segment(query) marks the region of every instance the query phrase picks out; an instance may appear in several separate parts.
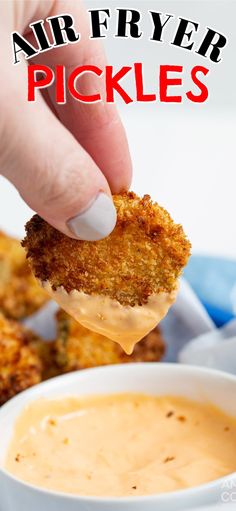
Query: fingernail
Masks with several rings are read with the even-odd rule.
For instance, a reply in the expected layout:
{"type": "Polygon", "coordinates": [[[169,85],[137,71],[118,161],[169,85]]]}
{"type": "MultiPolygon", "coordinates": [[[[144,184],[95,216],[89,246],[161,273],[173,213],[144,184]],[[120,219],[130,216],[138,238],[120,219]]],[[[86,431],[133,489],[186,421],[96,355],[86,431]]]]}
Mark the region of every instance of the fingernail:
{"type": "Polygon", "coordinates": [[[73,235],[80,239],[90,241],[96,241],[106,237],[112,232],[116,224],[117,215],[116,214],[116,210],[112,200],[109,196],[102,192],[101,191],[92,203],[85,211],[69,220],[67,224],[73,235]]]}

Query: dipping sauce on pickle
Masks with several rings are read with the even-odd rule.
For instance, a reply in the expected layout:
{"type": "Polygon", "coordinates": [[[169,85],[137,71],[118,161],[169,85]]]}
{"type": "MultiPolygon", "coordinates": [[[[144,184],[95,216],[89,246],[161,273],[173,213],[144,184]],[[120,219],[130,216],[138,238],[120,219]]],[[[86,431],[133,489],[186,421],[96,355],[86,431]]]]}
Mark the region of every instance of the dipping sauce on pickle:
{"type": "Polygon", "coordinates": [[[236,470],[236,421],[212,405],[199,403],[180,397],[165,396],[157,397],[149,395],[127,393],[109,395],[77,397],[65,397],[51,400],[45,399],[36,400],[28,405],[17,419],[5,463],[5,468],[16,477],[34,485],[51,490],[85,496],[120,497],[155,494],[192,487],[224,476],[236,470]]]}

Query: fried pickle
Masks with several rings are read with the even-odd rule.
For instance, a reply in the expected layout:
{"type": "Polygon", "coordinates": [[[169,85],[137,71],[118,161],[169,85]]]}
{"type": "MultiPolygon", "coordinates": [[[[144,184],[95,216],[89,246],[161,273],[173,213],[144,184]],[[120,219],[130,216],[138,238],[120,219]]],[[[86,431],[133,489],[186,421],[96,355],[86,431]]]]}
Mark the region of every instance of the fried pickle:
{"type": "Polygon", "coordinates": [[[0,406],[13,396],[31,386],[40,382],[42,378],[43,368],[43,364],[38,352],[38,347],[42,341],[33,333],[15,321],[6,319],[0,312],[0,406]]]}
{"type": "Polygon", "coordinates": [[[188,260],[191,246],[184,233],[182,226],[174,223],[167,211],[152,201],[148,195],[141,198],[131,192],[113,196],[113,200],[117,210],[117,223],[115,229],[107,238],[94,242],[90,242],[69,238],[46,223],[43,219],[36,215],[27,223],[26,228],[27,235],[23,243],[35,275],[43,282],[48,281],[54,290],[62,286],[69,294],[72,290],[82,291],[89,295],[105,295],[125,306],[132,306],[146,304],[150,295],[165,292],[169,293],[176,289],[176,282],[188,260]]]}
{"type": "Polygon", "coordinates": [[[163,357],[165,353],[165,344],[159,328],[156,328],[141,340],[135,347],[132,355],[126,355],[120,346],[103,336],[89,330],[81,325],[61,309],[57,314],[57,339],[55,343],[55,357],[59,372],[66,372],[104,365],[123,363],[140,362],[149,362],[160,361],[163,357]]]}
{"type": "Polygon", "coordinates": [[[29,315],[37,310],[48,300],[48,296],[38,283],[34,276],[26,259],[25,252],[22,248],[19,241],[0,232],[0,311],[9,318],[14,319],[21,319],[29,315]]]}

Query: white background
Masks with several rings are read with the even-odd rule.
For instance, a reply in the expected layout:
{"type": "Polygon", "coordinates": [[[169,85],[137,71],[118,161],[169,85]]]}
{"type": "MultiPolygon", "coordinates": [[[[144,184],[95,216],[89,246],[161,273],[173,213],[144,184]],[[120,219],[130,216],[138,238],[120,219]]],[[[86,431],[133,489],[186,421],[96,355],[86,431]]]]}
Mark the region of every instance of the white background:
{"type": "MultiPolygon", "coordinates": [[[[139,40],[123,40],[112,37],[117,20],[115,12],[118,2],[109,0],[91,0],[86,2],[89,8],[104,8],[111,7],[110,35],[104,41],[108,57],[109,63],[119,67],[138,61],[144,63],[145,77],[145,86],[148,92],[157,92],[158,68],[159,64],[174,64],[183,65],[185,69],[183,90],[188,90],[188,72],[195,65],[204,65],[211,70],[206,78],[210,93],[209,100],[204,104],[191,104],[187,101],[181,105],[164,105],[157,102],[149,105],[145,104],[118,105],[127,131],[133,161],[134,175],[132,188],[140,194],[148,193],[170,211],[175,220],[182,223],[193,244],[193,252],[199,252],[236,257],[235,199],[236,189],[235,149],[236,143],[236,77],[235,68],[236,34],[235,26],[236,14],[236,1],[228,0],[144,1],[140,2],[132,0],[119,1],[119,7],[136,8],[142,11],[142,23],[143,37],[139,40]],[[193,52],[177,48],[168,43],[174,37],[178,14],[200,23],[199,32],[194,35],[194,40],[199,44],[207,26],[214,28],[228,37],[228,44],[222,54],[224,58],[220,64],[214,64],[193,52]],[[148,13],[148,9],[176,15],[169,27],[163,43],[149,42],[152,26],[148,13]]],[[[23,236],[25,222],[32,213],[21,200],[16,191],[0,176],[0,228],[7,229],[10,233],[23,236]]],[[[126,78],[122,84],[132,92],[132,86],[126,78]]]]}

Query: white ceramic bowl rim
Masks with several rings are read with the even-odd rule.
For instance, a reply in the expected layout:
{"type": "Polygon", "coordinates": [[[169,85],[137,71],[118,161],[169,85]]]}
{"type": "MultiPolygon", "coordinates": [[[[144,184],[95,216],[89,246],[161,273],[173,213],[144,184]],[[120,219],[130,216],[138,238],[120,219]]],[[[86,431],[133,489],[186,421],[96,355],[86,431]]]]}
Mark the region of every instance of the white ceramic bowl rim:
{"type": "MultiPolygon", "coordinates": [[[[169,492],[148,495],[144,496],[114,497],[102,497],[79,495],[51,490],[30,484],[22,480],[17,478],[0,466],[0,473],[14,481],[23,487],[32,489],[36,492],[40,494],[65,498],[79,502],[90,503],[96,502],[103,503],[109,502],[111,505],[118,502],[124,504],[140,502],[144,503],[161,497],[162,501],[169,500],[174,500],[179,497],[186,495],[193,498],[198,495],[200,491],[205,491],[210,490],[217,484],[222,484],[229,479],[236,478],[236,472],[227,475],[204,484],[185,489],[169,492]]],[[[77,374],[99,371],[110,371],[119,370],[123,366],[131,368],[134,367],[136,368],[148,365],[146,363],[133,363],[129,364],[121,364],[91,368],[55,377],[26,390],[14,397],[1,407],[0,412],[0,420],[2,415],[7,415],[8,410],[15,402],[20,401],[23,396],[33,396],[39,388],[43,389],[49,387],[59,387],[65,380],[76,379],[77,374]]],[[[148,363],[149,366],[156,366],[158,370],[163,371],[171,369],[187,373],[214,376],[236,383],[236,376],[219,370],[205,368],[197,366],[172,363],[157,363],[148,363]]]]}

